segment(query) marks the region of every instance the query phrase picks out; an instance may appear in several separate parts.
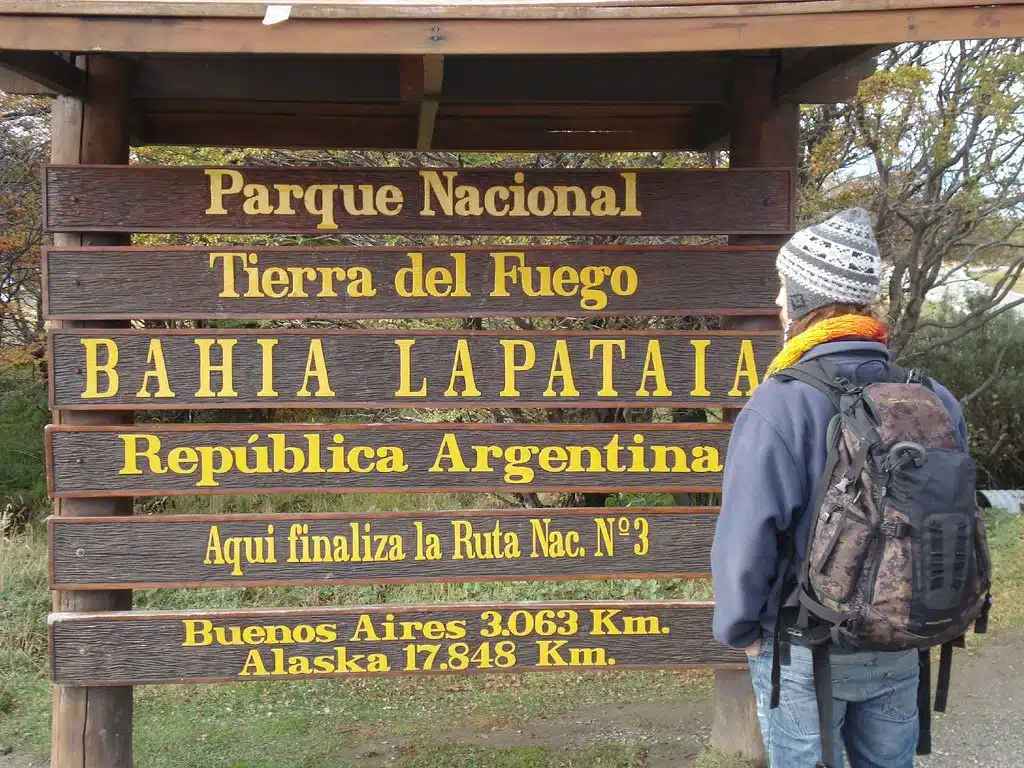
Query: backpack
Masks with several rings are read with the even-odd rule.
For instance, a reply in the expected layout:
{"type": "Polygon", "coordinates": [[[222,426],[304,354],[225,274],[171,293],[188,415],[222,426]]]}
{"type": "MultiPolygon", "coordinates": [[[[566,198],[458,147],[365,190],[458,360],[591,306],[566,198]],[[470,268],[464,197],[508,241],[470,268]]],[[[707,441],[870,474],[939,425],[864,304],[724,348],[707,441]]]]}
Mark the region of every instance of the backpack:
{"type": "MultiPolygon", "coordinates": [[[[960,647],[972,621],[976,633],[985,633],[990,605],[991,566],[985,528],[975,491],[976,466],[929,379],[895,366],[872,362],[888,374],[865,382],[842,377],[833,363],[821,358],[798,363],[774,375],[781,380],[797,379],[827,394],[837,411],[827,426],[828,454],[816,497],[807,512],[811,515],[805,559],[796,564],[795,587],[780,596],[773,657],[771,708],[778,706],[781,664],[789,664],[790,642],[811,646],[822,748],[821,768],[831,768],[835,756],[829,650],[832,645],[847,649],[889,651],[918,648],[921,674],[918,693],[920,728],[917,754],[931,753],[929,698],[931,680],[930,649],[941,646],[934,709],[945,712],[954,646],[960,647]]],[[[795,561],[795,536],[799,514],[795,514],[789,534],[790,561],[795,561]]]]}

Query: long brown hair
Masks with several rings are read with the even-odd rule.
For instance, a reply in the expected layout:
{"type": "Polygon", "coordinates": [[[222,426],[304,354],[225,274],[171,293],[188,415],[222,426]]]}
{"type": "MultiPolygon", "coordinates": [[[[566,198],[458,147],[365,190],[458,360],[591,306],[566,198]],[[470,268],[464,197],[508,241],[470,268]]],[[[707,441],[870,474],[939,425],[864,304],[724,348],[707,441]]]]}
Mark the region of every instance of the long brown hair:
{"type": "Polygon", "coordinates": [[[788,338],[793,338],[821,321],[832,318],[851,314],[870,317],[885,325],[885,321],[872,306],[837,303],[824,306],[813,310],[806,315],[791,323],[788,333],[788,338]]]}

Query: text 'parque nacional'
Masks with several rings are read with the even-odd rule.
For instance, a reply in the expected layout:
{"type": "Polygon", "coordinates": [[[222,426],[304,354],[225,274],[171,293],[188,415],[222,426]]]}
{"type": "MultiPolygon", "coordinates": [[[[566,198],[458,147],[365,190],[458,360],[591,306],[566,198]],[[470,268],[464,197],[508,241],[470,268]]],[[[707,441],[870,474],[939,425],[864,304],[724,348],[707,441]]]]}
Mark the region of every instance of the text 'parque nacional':
{"type": "Polygon", "coordinates": [[[51,333],[54,405],[65,407],[106,407],[122,403],[144,408],[215,407],[246,407],[263,402],[292,403],[315,407],[373,404],[387,405],[580,404],[596,402],[690,404],[741,403],[753,393],[778,346],[776,335],[721,332],[631,332],[613,333],[558,332],[332,331],[136,331],[84,332],[67,330],[51,333]]]}
{"type": "Polygon", "coordinates": [[[44,172],[45,226],[56,232],[76,229],[173,232],[383,232],[527,234],[590,233],[682,234],[689,233],[784,233],[792,227],[790,194],[793,177],[790,169],[670,169],[592,169],[564,170],[516,169],[214,168],[173,166],[49,166],[44,172]],[[150,190],[160,187],[160,200],[154,200],[150,190]]]}

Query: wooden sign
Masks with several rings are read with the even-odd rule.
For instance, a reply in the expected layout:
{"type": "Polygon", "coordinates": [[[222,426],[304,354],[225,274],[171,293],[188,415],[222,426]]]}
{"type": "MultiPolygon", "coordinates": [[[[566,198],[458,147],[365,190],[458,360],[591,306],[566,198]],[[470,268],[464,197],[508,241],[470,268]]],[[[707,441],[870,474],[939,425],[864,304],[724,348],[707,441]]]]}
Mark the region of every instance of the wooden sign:
{"type": "Polygon", "coordinates": [[[221,493],[294,493],[523,491],[612,491],[636,489],[652,492],[712,492],[720,489],[730,428],[728,424],[626,424],[616,428],[605,425],[389,424],[290,424],[159,424],[46,427],[49,490],[54,497],[140,496],[221,493]]]}
{"type": "Polygon", "coordinates": [[[51,319],[257,318],[261,319],[490,316],[723,315],[755,314],[776,311],[775,251],[761,247],[662,247],[620,246],[496,247],[405,249],[383,248],[290,248],[213,246],[209,247],[108,247],[44,248],[42,253],[44,315],[51,319]]]}
{"type": "Polygon", "coordinates": [[[148,166],[46,166],[44,174],[44,220],[47,231],[186,232],[209,233],[351,233],[524,234],[622,234],[671,235],[694,234],[789,234],[794,228],[794,172],[790,169],[614,169],[586,170],[297,168],[148,166]]]}
{"type": "Polygon", "coordinates": [[[709,603],[664,602],[642,603],[612,602],[424,605],[177,613],[166,612],[68,613],[50,615],[51,680],[60,685],[125,685],[362,676],[541,671],[605,671],[613,669],[675,669],[744,663],[743,653],[714,642],[711,629],[713,606],[709,603]]]}
{"type": "Polygon", "coordinates": [[[780,346],[777,332],[587,332],[296,330],[201,331],[59,330],[50,333],[51,405],[62,408],[165,408],[340,407],[535,407],[659,405],[742,407],[780,346]]]}
{"type": "Polygon", "coordinates": [[[605,508],[383,512],[358,514],[218,515],[119,517],[52,517],[48,520],[51,563],[51,589],[97,589],[179,587],[244,587],[286,585],[451,582],[616,578],[678,578],[707,576],[718,509],[706,508],[605,508]]]}

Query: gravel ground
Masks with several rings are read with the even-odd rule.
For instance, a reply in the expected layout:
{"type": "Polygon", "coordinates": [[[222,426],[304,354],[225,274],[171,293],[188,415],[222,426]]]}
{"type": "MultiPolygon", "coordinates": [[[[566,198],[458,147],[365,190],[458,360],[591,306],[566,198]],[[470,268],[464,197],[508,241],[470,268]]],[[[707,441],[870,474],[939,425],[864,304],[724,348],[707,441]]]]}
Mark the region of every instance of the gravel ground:
{"type": "Polygon", "coordinates": [[[982,766],[986,768],[1024,768],[1024,629],[1003,632],[985,641],[979,649],[969,652],[961,649],[954,652],[951,689],[946,713],[932,713],[933,724],[932,755],[918,758],[916,765],[922,768],[961,768],[965,766],[982,766]]]}

